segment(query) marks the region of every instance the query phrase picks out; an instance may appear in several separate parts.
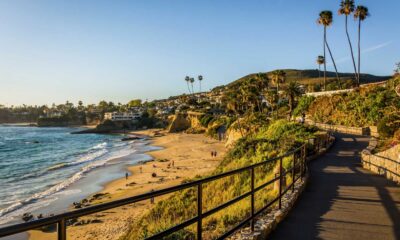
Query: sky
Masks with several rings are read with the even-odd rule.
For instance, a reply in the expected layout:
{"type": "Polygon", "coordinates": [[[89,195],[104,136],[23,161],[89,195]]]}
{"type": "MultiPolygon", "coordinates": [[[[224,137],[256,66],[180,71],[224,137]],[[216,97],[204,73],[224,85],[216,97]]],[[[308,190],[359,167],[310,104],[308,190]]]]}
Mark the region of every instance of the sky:
{"type": "MultiPolygon", "coordinates": [[[[25,104],[34,105],[83,101],[85,105],[103,100],[125,103],[132,99],[158,99],[188,92],[184,76],[203,75],[202,90],[208,90],[216,86],[228,83],[250,73],[270,71],[279,68],[316,69],[316,57],[322,53],[323,28],[315,23],[321,10],[334,11],[334,23],[328,30],[328,40],[340,72],[352,72],[352,66],[344,26],[344,17],[336,15],[340,0],[250,0],[246,1],[224,0],[138,0],[132,1],[70,0],[66,1],[46,0],[2,0],[0,4],[0,104],[9,106],[25,104]]],[[[362,72],[380,75],[391,75],[395,64],[400,61],[400,35],[398,13],[400,0],[377,1],[373,0],[358,0],[356,4],[366,5],[372,14],[362,25],[362,72]]],[[[357,26],[352,17],[348,23],[354,47],[356,47],[357,26]]],[[[333,70],[333,66],[328,62],[328,70],[333,70]]]]}

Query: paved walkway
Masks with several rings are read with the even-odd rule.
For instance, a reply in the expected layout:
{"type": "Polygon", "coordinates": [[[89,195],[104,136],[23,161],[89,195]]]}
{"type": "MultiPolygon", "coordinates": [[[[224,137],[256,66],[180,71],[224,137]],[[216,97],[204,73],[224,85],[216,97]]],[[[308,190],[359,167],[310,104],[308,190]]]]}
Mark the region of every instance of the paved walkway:
{"type": "Polygon", "coordinates": [[[285,219],[270,236],[270,239],[351,239],[351,240],[400,239],[400,187],[393,183],[362,168],[360,162],[360,151],[368,145],[368,138],[350,135],[338,134],[334,146],[322,157],[310,163],[310,176],[308,185],[293,209],[285,219]]]}

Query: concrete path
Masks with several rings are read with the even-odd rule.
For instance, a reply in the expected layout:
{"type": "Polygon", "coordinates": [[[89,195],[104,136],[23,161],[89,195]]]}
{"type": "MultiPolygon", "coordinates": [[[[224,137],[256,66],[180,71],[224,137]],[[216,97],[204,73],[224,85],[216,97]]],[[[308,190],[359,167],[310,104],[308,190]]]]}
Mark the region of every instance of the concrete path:
{"type": "Polygon", "coordinates": [[[360,161],[360,153],[368,144],[368,138],[350,135],[337,134],[334,146],[322,157],[310,163],[310,176],[308,185],[293,209],[285,219],[270,236],[271,239],[352,239],[350,240],[400,239],[400,187],[383,177],[374,174],[362,168],[360,161]]]}

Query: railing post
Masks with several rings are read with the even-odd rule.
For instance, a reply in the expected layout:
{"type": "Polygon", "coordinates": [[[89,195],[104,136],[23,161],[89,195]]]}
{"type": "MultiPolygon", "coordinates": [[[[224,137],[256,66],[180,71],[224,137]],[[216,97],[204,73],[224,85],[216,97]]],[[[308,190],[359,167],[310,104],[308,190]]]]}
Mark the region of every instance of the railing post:
{"type": "Polygon", "coordinates": [[[298,151],[294,152],[293,157],[293,162],[292,177],[292,192],[294,192],[295,186],[295,182],[296,164],[297,152],[298,151]]]}
{"type": "Polygon", "coordinates": [[[58,240],[66,240],[66,221],[67,220],[63,219],[62,220],[58,222],[58,240]]]}
{"type": "Polygon", "coordinates": [[[254,167],[252,167],[251,170],[251,231],[254,232],[255,218],[254,220],[255,206],[255,198],[254,187],[255,178],[254,167]]]}
{"type": "Polygon", "coordinates": [[[202,183],[200,183],[196,186],[198,186],[197,193],[198,193],[197,200],[198,219],[197,226],[197,240],[201,240],[202,238],[202,183]]]}
{"type": "Polygon", "coordinates": [[[304,144],[301,150],[301,156],[302,166],[302,170],[301,175],[303,179],[306,169],[306,157],[307,155],[306,150],[307,146],[308,145],[304,144]]]}
{"type": "Polygon", "coordinates": [[[281,209],[282,205],[282,190],[283,176],[282,171],[283,173],[282,161],[282,157],[280,157],[279,160],[279,209],[281,209]]]}

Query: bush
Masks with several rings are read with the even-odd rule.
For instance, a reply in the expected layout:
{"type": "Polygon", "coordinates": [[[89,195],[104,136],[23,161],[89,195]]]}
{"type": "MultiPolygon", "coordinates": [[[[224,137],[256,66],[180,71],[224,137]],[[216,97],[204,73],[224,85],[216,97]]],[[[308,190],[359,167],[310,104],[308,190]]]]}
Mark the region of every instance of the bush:
{"type": "Polygon", "coordinates": [[[306,96],[301,97],[296,107],[293,112],[294,117],[295,116],[299,116],[303,113],[306,112],[311,104],[315,99],[316,98],[312,96],[308,96],[304,95],[306,96]]]}

